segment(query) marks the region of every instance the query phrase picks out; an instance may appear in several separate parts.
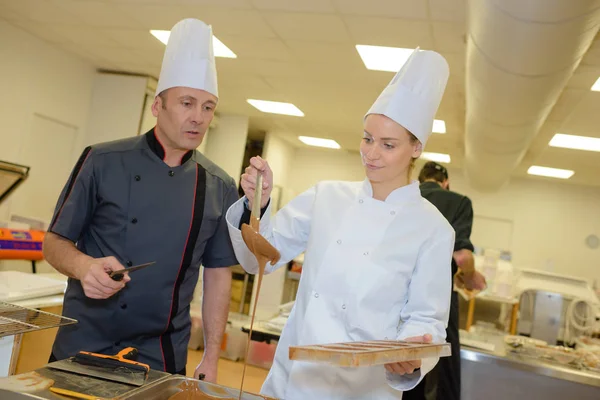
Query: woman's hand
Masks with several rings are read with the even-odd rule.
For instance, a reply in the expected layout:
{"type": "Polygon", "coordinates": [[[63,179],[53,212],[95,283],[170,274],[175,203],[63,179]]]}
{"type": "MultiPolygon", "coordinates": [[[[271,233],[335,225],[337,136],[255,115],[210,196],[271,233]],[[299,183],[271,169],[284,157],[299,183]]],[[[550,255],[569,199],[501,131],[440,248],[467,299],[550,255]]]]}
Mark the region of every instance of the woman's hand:
{"type": "Polygon", "coordinates": [[[267,205],[269,200],[273,185],[273,174],[266,160],[262,159],[259,155],[250,159],[250,165],[245,169],[245,173],[241,177],[241,185],[245,195],[248,198],[250,209],[252,209],[256,185],[258,170],[262,173],[261,209],[267,205]]]}
{"type": "MultiPolygon", "coordinates": [[[[421,368],[421,360],[414,360],[412,361],[408,361],[396,363],[389,364],[385,364],[385,368],[388,372],[393,373],[400,375],[411,374],[417,369],[421,368]]],[[[432,337],[429,333],[425,335],[408,338],[404,340],[408,342],[425,343],[432,343],[432,337]]]]}

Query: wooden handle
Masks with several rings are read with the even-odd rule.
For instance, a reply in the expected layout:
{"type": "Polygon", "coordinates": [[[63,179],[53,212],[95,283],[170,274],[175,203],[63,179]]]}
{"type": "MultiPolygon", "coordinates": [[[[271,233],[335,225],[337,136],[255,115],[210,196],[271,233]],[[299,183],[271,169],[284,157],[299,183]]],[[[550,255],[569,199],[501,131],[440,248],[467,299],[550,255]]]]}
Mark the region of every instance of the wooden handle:
{"type": "Polygon", "coordinates": [[[258,171],[257,179],[255,189],[255,194],[253,202],[253,206],[251,212],[251,219],[256,219],[260,220],[261,205],[262,199],[262,172],[258,171]]]}

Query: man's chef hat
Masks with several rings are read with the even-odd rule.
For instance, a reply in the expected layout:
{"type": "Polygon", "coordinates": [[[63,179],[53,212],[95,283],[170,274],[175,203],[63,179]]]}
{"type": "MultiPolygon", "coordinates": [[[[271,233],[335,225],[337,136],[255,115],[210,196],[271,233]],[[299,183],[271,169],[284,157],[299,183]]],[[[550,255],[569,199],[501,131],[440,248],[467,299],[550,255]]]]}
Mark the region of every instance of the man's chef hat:
{"type": "Polygon", "coordinates": [[[217,75],[213,47],[212,27],[197,19],[190,19],[179,21],[172,29],[165,51],[160,75],[156,91],[156,95],[167,89],[180,86],[204,90],[218,97],[217,75]]]}
{"type": "Polygon", "coordinates": [[[381,114],[386,116],[402,126],[418,138],[424,147],[432,131],[433,120],[440,104],[449,76],[449,68],[445,59],[439,54],[433,51],[424,51],[416,48],[411,55],[389,84],[380,95],[365,116],[365,120],[369,114],[381,114]]]}

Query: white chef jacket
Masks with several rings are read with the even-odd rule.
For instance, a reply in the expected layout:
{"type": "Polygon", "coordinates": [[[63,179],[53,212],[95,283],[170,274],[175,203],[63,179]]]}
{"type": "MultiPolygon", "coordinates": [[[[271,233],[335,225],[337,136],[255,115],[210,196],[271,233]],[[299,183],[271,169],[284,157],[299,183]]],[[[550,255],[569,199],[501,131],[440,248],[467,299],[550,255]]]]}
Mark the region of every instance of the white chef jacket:
{"type": "MultiPolygon", "coordinates": [[[[373,199],[370,181],[359,182],[321,182],[292,200],[271,219],[269,208],[261,219],[260,230],[262,235],[281,252],[281,260],[275,265],[267,264],[266,273],[270,273],[305,251],[305,257],[296,300],[279,342],[272,367],[262,389],[261,394],[287,400],[380,399],[400,399],[403,391],[413,389],[437,362],[438,358],[424,359],[420,370],[405,376],[388,373],[383,366],[347,368],[289,360],[289,346],[386,339],[403,339],[428,333],[433,336],[433,342],[444,342],[449,310],[452,281],[451,264],[454,241],[454,231],[442,214],[430,203],[422,197],[416,181],[393,191],[384,202],[373,199]]],[[[226,216],[237,259],[247,272],[257,274],[258,266],[255,257],[246,247],[238,227],[245,206],[244,197],[230,207],[226,216]]]]}

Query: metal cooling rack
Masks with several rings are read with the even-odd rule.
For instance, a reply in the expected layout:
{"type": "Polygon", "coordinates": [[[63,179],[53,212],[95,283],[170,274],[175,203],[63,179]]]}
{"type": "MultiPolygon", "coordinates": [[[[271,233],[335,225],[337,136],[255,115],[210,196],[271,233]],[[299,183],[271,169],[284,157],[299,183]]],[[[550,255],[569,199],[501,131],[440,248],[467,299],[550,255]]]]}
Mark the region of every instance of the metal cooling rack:
{"type": "Polygon", "coordinates": [[[18,306],[0,301],[0,337],[9,336],[34,331],[58,327],[77,323],[76,320],[38,310],[18,306]]]}

